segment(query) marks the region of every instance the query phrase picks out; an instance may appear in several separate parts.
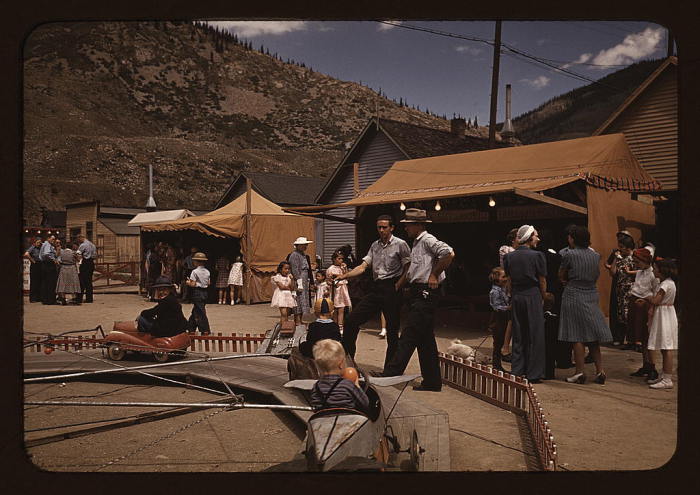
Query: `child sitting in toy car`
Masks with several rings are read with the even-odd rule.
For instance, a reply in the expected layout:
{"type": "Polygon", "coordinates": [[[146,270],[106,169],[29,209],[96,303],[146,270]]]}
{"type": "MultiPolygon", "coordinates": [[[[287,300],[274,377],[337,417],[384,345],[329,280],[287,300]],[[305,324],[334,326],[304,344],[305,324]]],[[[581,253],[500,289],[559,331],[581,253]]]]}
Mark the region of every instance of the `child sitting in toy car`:
{"type": "Polygon", "coordinates": [[[160,276],[151,287],[154,289],[154,296],[158,303],[155,307],[142,311],[137,320],[137,325],[138,331],[148,333],[156,337],[171,337],[182,333],[188,331],[188,323],[182,312],[182,307],[173,292],[173,285],[171,281],[168,277],[160,276]]]}
{"type": "Polygon", "coordinates": [[[311,405],[316,410],[335,408],[343,408],[354,409],[366,413],[369,409],[369,400],[364,391],[360,389],[359,380],[356,375],[354,382],[342,377],[346,365],[344,348],[339,341],[331,339],[323,339],[315,343],[313,347],[313,357],[322,376],[315,384],[311,392],[311,405]]]}

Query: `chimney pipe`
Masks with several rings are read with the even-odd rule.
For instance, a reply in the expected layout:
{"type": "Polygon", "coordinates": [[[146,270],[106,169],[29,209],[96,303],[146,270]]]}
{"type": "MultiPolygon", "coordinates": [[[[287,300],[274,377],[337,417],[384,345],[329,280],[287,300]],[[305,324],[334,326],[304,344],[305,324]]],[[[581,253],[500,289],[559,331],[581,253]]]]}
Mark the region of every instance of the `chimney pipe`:
{"type": "Polygon", "coordinates": [[[505,119],[502,130],[501,129],[501,134],[504,139],[509,140],[514,137],[515,131],[511,119],[511,85],[507,83],[506,88],[506,98],[505,115],[505,119]]]}
{"type": "Polygon", "coordinates": [[[153,197],[153,169],[152,164],[149,164],[149,195],[146,206],[146,210],[149,212],[156,211],[156,205],[155,201],[153,197]]]}

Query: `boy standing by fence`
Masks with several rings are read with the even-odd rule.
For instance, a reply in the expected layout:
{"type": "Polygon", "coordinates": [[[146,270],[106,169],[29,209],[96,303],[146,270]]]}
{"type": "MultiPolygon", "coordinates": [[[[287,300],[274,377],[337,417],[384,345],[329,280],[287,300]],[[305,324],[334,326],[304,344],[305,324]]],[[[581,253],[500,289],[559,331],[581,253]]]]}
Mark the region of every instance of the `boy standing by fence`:
{"type": "Polygon", "coordinates": [[[193,332],[198,328],[202,335],[210,335],[210,329],[208,319],[205,308],[208,294],[208,288],[210,281],[210,271],[204,267],[205,263],[208,259],[205,254],[201,252],[197,252],[191,257],[195,266],[186,283],[192,290],[191,298],[194,305],[189,320],[190,331],[193,332]]]}

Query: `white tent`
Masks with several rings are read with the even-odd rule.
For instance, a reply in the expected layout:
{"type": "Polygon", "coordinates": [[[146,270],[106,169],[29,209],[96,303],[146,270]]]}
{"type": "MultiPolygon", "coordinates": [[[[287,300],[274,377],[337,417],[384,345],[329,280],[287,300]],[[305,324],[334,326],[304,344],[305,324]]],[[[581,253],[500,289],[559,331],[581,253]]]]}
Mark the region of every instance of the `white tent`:
{"type": "Polygon", "coordinates": [[[140,213],[135,216],[127,224],[132,227],[175,220],[193,216],[195,215],[188,209],[178,209],[176,210],[169,210],[149,212],[140,213]]]}

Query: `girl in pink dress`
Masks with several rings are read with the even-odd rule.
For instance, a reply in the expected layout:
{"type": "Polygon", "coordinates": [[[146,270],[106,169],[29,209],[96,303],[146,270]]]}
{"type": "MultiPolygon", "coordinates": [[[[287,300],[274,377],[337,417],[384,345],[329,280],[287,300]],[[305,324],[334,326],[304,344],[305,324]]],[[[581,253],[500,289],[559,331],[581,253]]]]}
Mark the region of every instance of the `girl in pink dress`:
{"type": "Polygon", "coordinates": [[[287,321],[291,309],[297,306],[295,291],[296,284],[290,272],[290,265],[287,261],[283,261],[278,265],[277,274],[272,277],[271,280],[275,288],[271,302],[271,306],[279,308],[281,317],[280,322],[287,321]]]}
{"type": "Polygon", "coordinates": [[[344,318],[345,307],[351,308],[351,302],[347,286],[347,280],[343,280],[335,282],[335,277],[347,272],[347,267],[343,261],[343,254],[339,252],[335,252],[332,259],[333,263],[327,270],[327,277],[331,279],[334,288],[333,292],[334,314],[334,320],[338,323],[342,335],[344,318]]]}

